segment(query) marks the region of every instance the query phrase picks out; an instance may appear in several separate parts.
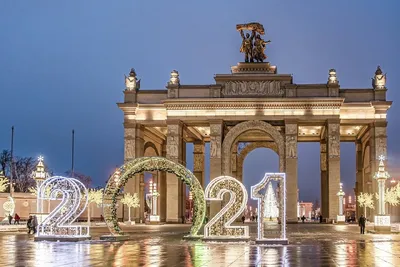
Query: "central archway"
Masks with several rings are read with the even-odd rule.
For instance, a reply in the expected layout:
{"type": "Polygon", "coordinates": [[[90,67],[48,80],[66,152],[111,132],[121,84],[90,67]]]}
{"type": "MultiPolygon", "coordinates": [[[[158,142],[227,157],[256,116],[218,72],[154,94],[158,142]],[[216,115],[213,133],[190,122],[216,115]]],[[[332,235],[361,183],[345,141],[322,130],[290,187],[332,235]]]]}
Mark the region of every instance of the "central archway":
{"type": "Polygon", "coordinates": [[[251,130],[260,130],[264,132],[270,136],[276,144],[279,157],[280,172],[285,172],[285,144],[284,139],[280,132],[274,127],[270,124],[263,121],[247,121],[238,124],[231,129],[228,133],[224,139],[222,146],[222,175],[231,175],[232,171],[231,160],[230,161],[232,147],[235,141],[241,134],[251,130]]]}
{"type": "Polygon", "coordinates": [[[131,160],[120,167],[109,179],[105,188],[103,196],[103,212],[106,223],[112,235],[122,235],[124,234],[117,221],[117,197],[120,191],[125,185],[129,179],[135,179],[135,174],[136,174],[148,171],[163,171],[173,173],[187,185],[193,194],[194,211],[193,214],[193,222],[190,233],[191,236],[196,236],[204,221],[206,206],[203,189],[199,182],[192,172],[182,165],[162,157],[142,157],[131,160]]]}

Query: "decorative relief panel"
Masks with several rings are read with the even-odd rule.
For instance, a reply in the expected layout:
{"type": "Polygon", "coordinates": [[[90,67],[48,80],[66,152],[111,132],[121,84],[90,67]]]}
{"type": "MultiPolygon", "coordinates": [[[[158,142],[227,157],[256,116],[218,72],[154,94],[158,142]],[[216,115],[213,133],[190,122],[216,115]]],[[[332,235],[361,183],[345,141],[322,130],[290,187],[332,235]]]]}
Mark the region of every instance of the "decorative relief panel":
{"type": "Polygon", "coordinates": [[[211,124],[210,127],[210,134],[211,136],[215,135],[220,136],[221,134],[221,126],[222,128],[221,124],[211,124]]]}
{"type": "Polygon", "coordinates": [[[214,98],[218,98],[220,97],[220,93],[221,93],[220,89],[211,89],[211,97],[214,98]]]}
{"type": "Polygon", "coordinates": [[[297,158],[297,140],[295,136],[286,136],[286,158],[297,158]]]}
{"type": "Polygon", "coordinates": [[[204,154],[194,154],[194,165],[193,169],[196,173],[196,171],[200,172],[204,171],[204,154]]]}
{"type": "Polygon", "coordinates": [[[213,158],[221,158],[221,136],[211,136],[210,139],[210,157],[213,158]]]}
{"type": "Polygon", "coordinates": [[[134,128],[125,128],[124,135],[124,154],[125,160],[129,160],[135,158],[135,143],[136,129],[134,128]]]}
{"type": "Polygon", "coordinates": [[[168,130],[167,134],[171,136],[176,135],[178,135],[179,127],[179,125],[169,125],[167,126],[168,130]]]}
{"type": "Polygon", "coordinates": [[[204,144],[194,144],[194,151],[195,155],[197,152],[197,154],[204,153],[204,144]]]}
{"type": "Polygon", "coordinates": [[[339,95],[339,89],[337,88],[329,88],[329,96],[332,97],[338,97],[339,95]]]}
{"type": "Polygon", "coordinates": [[[328,127],[328,136],[329,144],[328,142],[329,148],[328,150],[329,154],[329,158],[336,158],[340,157],[340,139],[339,128],[339,124],[329,124],[328,127]]]}
{"type": "Polygon", "coordinates": [[[297,135],[297,124],[286,124],[285,126],[286,134],[293,135],[297,135]]]}
{"type": "Polygon", "coordinates": [[[275,96],[283,96],[285,91],[280,88],[280,81],[230,81],[226,83],[225,82],[225,86],[222,92],[223,92],[224,96],[233,96],[235,95],[240,96],[252,95],[275,96]]]}
{"type": "Polygon", "coordinates": [[[167,139],[167,158],[178,158],[179,154],[178,147],[178,136],[168,136],[167,139]]]}
{"type": "Polygon", "coordinates": [[[320,143],[320,152],[322,153],[326,153],[327,152],[326,148],[326,144],[322,143],[320,143]]]}
{"type": "Polygon", "coordinates": [[[296,90],[294,89],[286,89],[286,97],[295,97],[296,95],[296,90]]]}
{"type": "Polygon", "coordinates": [[[387,137],[386,136],[386,127],[375,127],[375,135],[376,137],[381,136],[387,137]]]}
{"type": "Polygon", "coordinates": [[[173,88],[169,88],[168,91],[168,98],[175,98],[179,97],[177,95],[178,89],[173,88]]]}

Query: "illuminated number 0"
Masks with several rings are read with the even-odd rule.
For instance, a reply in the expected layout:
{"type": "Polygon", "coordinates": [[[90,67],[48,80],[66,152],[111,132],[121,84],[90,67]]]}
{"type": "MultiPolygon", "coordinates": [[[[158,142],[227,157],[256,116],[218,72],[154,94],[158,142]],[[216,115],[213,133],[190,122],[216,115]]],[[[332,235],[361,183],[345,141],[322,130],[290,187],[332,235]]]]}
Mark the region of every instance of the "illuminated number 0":
{"type": "Polygon", "coordinates": [[[225,193],[229,193],[230,197],[229,202],[204,226],[204,238],[249,238],[249,226],[230,226],[244,211],[248,200],[247,192],[243,184],[233,177],[227,176],[220,176],[211,180],[205,191],[205,199],[212,201],[222,201],[225,193]]]}
{"type": "Polygon", "coordinates": [[[55,176],[45,180],[39,188],[38,197],[38,201],[48,200],[61,200],[59,204],[43,221],[39,226],[38,236],[89,236],[89,226],[85,225],[71,225],[83,212],[86,208],[88,201],[88,193],[86,188],[79,180],[72,178],[68,178],[59,176],[55,176]],[[48,188],[50,188],[50,192],[47,193],[48,188]]]}

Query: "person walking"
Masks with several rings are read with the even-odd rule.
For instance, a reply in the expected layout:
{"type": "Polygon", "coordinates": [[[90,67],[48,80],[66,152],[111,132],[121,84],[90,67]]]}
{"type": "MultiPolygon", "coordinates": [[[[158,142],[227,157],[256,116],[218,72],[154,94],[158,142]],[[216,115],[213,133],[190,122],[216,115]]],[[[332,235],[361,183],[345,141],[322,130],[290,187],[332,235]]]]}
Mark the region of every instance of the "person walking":
{"type": "Polygon", "coordinates": [[[8,219],[10,226],[12,224],[12,220],[13,218],[11,214],[8,215],[8,219]]]}
{"type": "Polygon", "coordinates": [[[36,215],[34,215],[32,221],[33,221],[32,225],[33,223],[33,232],[35,235],[37,231],[38,221],[36,215]]]}
{"type": "Polygon", "coordinates": [[[20,216],[16,213],[15,212],[14,220],[14,224],[18,224],[19,225],[20,220],[20,216]]]}
{"type": "Polygon", "coordinates": [[[32,227],[32,220],[33,220],[32,216],[29,216],[28,220],[27,221],[28,234],[30,234],[33,228],[32,227]]]}
{"type": "Polygon", "coordinates": [[[362,216],[361,214],[361,218],[360,216],[359,220],[360,234],[364,234],[365,231],[366,219],[363,214],[362,216]]]}
{"type": "Polygon", "coordinates": [[[242,222],[244,225],[245,221],[245,216],[243,214],[242,218],[242,222]]]}

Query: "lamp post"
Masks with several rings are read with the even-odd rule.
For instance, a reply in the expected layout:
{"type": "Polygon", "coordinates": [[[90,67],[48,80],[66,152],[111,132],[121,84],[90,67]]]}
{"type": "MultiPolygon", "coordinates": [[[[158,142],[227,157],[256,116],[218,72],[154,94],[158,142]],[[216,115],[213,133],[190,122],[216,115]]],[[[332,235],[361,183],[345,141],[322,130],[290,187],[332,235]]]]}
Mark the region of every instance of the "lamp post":
{"type": "Polygon", "coordinates": [[[389,172],[385,171],[385,167],[384,162],[385,158],[382,154],[380,157],[379,155],[379,165],[378,170],[375,174],[373,178],[377,180],[378,184],[378,215],[375,216],[375,231],[380,232],[389,232],[391,231],[390,226],[390,215],[385,215],[385,186],[386,180],[390,178],[389,172]]]}
{"type": "Polygon", "coordinates": [[[339,214],[337,216],[337,222],[340,223],[345,223],[345,216],[343,214],[343,202],[345,194],[342,188],[344,184],[340,183],[340,189],[337,195],[339,198],[339,214]]]}
{"type": "MultiPolygon", "coordinates": [[[[39,194],[40,193],[39,191],[41,186],[45,179],[47,179],[49,175],[48,174],[45,170],[44,164],[44,160],[43,156],[39,156],[38,159],[38,163],[34,172],[33,170],[32,176],[33,178],[36,182],[36,189],[37,205],[36,212],[39,222],[39,223],[43,221],[47,215],[44,215],[43,206],[43,200],[39,194]]],[[[48,211],[50,214],[50,199],[47,199],[48,203],[48,211]]],[[[43,190],[46,190],[45,194],[47,197],[51,197],[46,195],[50,188],[46,188],[43,190]]]]}
{"type": "Polygon", "coordinates": [[[192,200],[193,198],[191,190],[189,193],[189,218],[190,222],[192,218],[192,200]]]}
{"type": "Polygon", "coordinates": [[[157,184],[150,180],[149,185],[149,192],[148,196],[150,196],[151,204],[150,203],[151,210],[151,214],[149,217],[149,219],[150,223],[155,222],[155,223],[159,223],[160,219],[158,215],[157,214],[157,199],[159,195],[159,193],[157,190],[157,184]]]}

